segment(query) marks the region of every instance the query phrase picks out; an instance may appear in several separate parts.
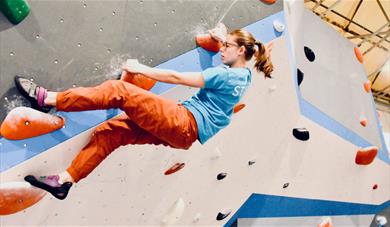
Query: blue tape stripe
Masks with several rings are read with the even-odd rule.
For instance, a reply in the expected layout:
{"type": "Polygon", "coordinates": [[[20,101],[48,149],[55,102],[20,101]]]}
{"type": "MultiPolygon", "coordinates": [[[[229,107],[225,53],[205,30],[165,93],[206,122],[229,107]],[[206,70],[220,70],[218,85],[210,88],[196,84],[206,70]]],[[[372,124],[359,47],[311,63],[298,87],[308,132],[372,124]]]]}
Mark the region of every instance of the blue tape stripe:
{"type": "MultiPolygon", "coordinates": [[[[340,123],[334,119],[324,113],[317,108],[313,105],[302,98],[301,100],[300,98],[301,113],[305,116],[314,121],[318,124],[324,127],[357,146],[363,147],[372,146],[372,144],[365,139],[360,136],[356,133],[350,130],[340,123]]],[[[377,158],[378,158],[388,164],[390,164],[390,159],[388,156],[386,146],[382,145],[380,149],[379,147],[377,158]]],[[[381,131],[380,133],[383,137],[380,139],[384,141],[383,136],[381,131]]]]}
{"type": "Polygon", "coordinates": [[[292,217],[315,216],[353,215],[360,215],[375,214],[390,206],[390,200],[378,205],[344,202],[324,200],[299,198],[262,194],[252,194],[247,200],[224,226],[226,227],[230,226],[235,222],[237,218],[248,218],[283,217],[292,217]]]}

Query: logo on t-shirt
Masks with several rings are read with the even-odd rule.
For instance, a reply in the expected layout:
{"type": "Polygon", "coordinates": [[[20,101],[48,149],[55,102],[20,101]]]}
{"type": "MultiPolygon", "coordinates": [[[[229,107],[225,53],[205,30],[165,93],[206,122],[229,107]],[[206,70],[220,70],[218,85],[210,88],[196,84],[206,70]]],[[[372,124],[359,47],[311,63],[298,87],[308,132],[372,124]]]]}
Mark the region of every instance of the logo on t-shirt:
{"type": "Polygon", "coordinates": [[[235,86],[234,89],[233,93],[231,94],[234,96],[242,96],[242,95],[244,92],[246,88],[246,86],[242,86],[238,85],[239,86],[235,86]]]}

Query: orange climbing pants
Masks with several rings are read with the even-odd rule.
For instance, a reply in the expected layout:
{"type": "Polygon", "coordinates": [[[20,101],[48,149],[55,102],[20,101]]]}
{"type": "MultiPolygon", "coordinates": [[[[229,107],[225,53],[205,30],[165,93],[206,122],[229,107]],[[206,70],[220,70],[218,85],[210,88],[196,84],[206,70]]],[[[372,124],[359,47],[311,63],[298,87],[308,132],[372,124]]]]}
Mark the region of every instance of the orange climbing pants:
{"type": "Polygon", "coordinates": [[[198,139],[198,131],[195,119],[190,111],[182,105],[172,100],[166,99],[149,91],[143,89],[133,84],[120,80],[108,80],[95,87],[78,87],[69,89],[58,93],[56,100],[56,109],[60,111],[80,111],[102,109],[119,108],[124,111],[127,115],[121,115],[105,122],[96,127],[89,142],[78,154],[67,169],[67,171],[73,178],[77,182],[89,174],[113,151],[120,146],[130,144],[151,144],[168,146],[179,149],[188,149],[194,141],[198,139]]]}

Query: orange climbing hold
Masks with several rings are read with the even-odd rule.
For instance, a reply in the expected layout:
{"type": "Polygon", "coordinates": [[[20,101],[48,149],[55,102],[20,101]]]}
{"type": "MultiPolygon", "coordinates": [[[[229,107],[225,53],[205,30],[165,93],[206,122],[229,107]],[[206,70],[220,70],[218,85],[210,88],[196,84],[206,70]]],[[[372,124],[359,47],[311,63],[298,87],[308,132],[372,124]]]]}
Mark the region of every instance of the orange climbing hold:
{"type": "Polygon", "coordinates": [[[332,227],[332,222],[330,218],[331,217],[325,217],[327,218],[323,218],[322,222],[317,225],[317,227],[332,227]]]}
{"type": "Polygon", "coordinates": [[[157,81],[142,74],[136,73],[135,74],[127,72],[128,71],[123,71],[122,74],[121,80],[131,83],[137,86],[146,90],[150,90],[155,84],[157,81]]]}
{"type": "Polygon", "coordinates": [[[185,166],[185,163],[176,163],[176,164],[169,168],[165,173],[165,175],[168,175],[176,172],[181,169],[185,166]]]}
{"type": "Polygon", "coordinates": [[[195,39],[197,44],[204,49],[213,52],[219,52],[220,48],[222,47],[222,43],[215,39],[209,34],[204,34],[206,35],[197,35],[195,39]]]}
{"type": "Polygon", "coordinates": [[[360,124],[364,127],[366,127],[367,123],[367,119],[365,118],[361,118],[360,120],[360,124]]]}
{"type": "Polygon", "coordinates": [[[238,103],[238,104],[234,106],[233,112],[236,113],[238,112],[246,106],[244,103],[238,103]]]}
{"type": "Polygon", "coordinates": [[[270,5],[275,3],[277,1],[275,0],[260,0],[263,2],[270,5]]]}
{"type": "Polygon", "coordinates": [[[263,2],[267,4],[273,4],[277,1],[275,0],[260,0],[263,2]]]}
{"type": "Polygon", "coordinates": [[[355,159],[355,163],[361,165],[367,165],[373,162],[378,152],[378,148],[375,146],[369,146],[371,147],[362,148],[357,151],[355,159]]]}
{"type": "Polygon", "coordinates": [[[1,125],[0,129],[0,133],[4,138],[12,140],[19,140],[33,137],[49,133],[63,127],[65,121],[62,117],[41,112],[31,108],[25,107],[16,107],[8,113],[8,114],[1,125]]]}
{"type": "Polygon", "coordinates": [[[369,80],[365,82],[364,85],[364,89],[367,93],[370,92],[371,88],[371,81],[369,80]]]}
{"type": "Polygon", "coordinates": [[[46,195],[46,191],[40,189],[32,186],[26,182],[11,182],[5,183],[0,184],[0,215],[7,215],[15,213],[25,209],[33,205],[42,199],[46,195]]]}
{"type": "Polygon", "coordinates": [[[196,39],[196,43],[204,49],[214,52],[218,52],[223,45],[223,44],[226,40],[227,34],[227,30],[226,26],[222,23],[220,21],[215,27],[215,28],[208,30],[208,34],[206,35],[197,35],[195,39],[196,39]]]}
{"type": "Polygon", "coordinates": [[[356,57],[360,63],[363,63],[363,56],[360,51],[358,47],[354,47],[354,50],[356,57]]]}

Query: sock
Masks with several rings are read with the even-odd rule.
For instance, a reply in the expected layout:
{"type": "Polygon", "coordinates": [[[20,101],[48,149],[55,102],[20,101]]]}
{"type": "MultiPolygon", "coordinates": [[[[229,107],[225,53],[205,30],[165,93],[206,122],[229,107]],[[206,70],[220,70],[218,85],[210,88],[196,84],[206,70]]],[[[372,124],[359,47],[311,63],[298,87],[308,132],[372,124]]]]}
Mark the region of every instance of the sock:
{"type": "Polygon", "coordinates": [[[71,176],[67,171],[65,171],[59,174],[59,183],[62,184],[66,182],[70,182],[75,183],[73,178],[71,176]]]}

